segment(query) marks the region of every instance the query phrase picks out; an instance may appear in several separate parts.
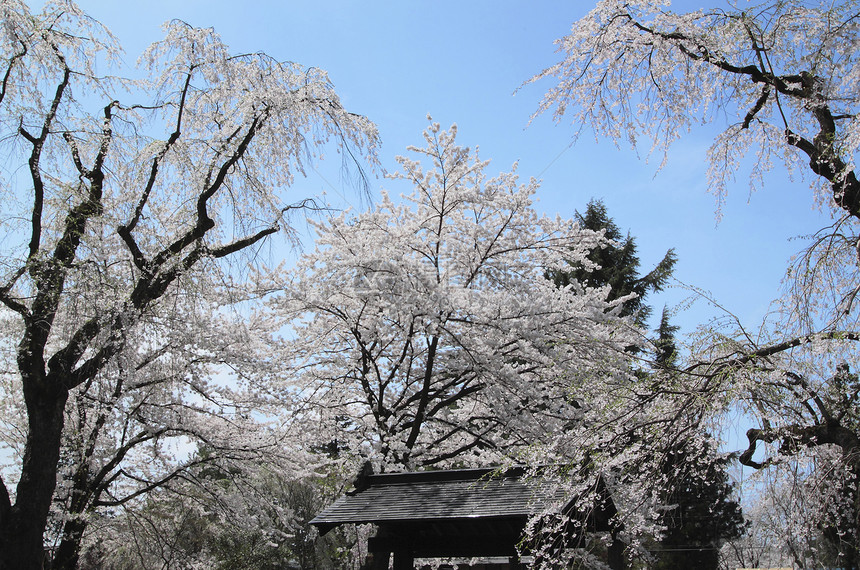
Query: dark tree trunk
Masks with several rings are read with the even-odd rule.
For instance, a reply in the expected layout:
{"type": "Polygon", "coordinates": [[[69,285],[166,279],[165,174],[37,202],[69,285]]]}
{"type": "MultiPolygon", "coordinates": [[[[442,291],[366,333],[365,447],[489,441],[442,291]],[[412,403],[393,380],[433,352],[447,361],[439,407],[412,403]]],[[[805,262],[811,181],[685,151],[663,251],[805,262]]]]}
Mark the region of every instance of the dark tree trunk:
{"type": "Polygon", "coordinates": [[[64,524],[60,543],[53,555],[51,570],[76,570],[79,562],[83,535],[88,525],[84,516],[90,510],[90,501],[93,496],[92,491],[89,487],[90,479],[90,474],[88,466],[91,459],[92,449],[89,449],[77,467],[73,480],[71,495],[67,509],[67,519],[64,524]]]}
{"type": "Polygon", "coordinates": [[[75,518],[67,521],[64,526],[63,531],[63,537],[57,549],[54,554],[51,570],[77,570],[80,555],[81,541],[87,524],[79,519],[75,518]]]}
{"type": "Polygon", "coordinates": [[[617,537],[617,533],[613,532],[612,535],[612,541],[608,548],[607,555],[607,563],[611,570],[626,570],[625,556],[624,553],[626,549],[626,544],[617,537]]]}
{"type": "Polygon", "coordinates": [[[45,555],[43,536],[56,484],[61,438],[64,420],[64,410],[68,395],[64,389],[48,389],[45,382],[38,383],[24,377],[24,392],[29,418],[29,427],[20,479],[17,488],[16,500],[0,524],[0,570],[41,570],[44,565],[45,555]]]}

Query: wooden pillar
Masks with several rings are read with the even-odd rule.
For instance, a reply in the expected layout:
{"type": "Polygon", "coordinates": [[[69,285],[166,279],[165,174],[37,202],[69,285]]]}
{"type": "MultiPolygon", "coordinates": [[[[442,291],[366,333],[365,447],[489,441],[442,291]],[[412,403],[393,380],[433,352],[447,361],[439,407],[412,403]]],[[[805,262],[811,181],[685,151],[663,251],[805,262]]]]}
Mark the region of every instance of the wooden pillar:
{"type": "Polygon", "coordinates": [[[626,544],[618,538],[618,533],[616,529],[611,532],[612,541],[608,549],[608,564],[611,570],[626,570],[625,557],[624,553],[626,549],[626,544]]]}
{"type": "Polygon", "coordinates": [[[393,570],[414,570],[414,558],[411,551],[406,550],[399,550],[394,552],[394,559],[393,570]]]}
{"type": "Polygon", "coordinates": [[[388,570],[389,568],[390,552],[378,551],[370,553],[368,556],[364,566],[362,566],[368,570],[388,570]]]}

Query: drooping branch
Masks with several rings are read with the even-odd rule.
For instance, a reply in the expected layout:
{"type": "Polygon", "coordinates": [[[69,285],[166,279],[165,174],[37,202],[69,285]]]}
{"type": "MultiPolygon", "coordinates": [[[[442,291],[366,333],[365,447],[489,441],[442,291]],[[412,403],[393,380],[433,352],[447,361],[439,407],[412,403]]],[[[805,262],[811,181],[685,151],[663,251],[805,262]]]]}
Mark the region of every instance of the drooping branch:
{"type": "Polygon", "coordinates": [[[51,105],[45,116],[40,134],[36,136],[31,135],[23,126],[19,126],[19,133],[27,139],[33,147],[28,162],[34,193],[31,217],[31,236],[29,246],[29,259],[33,259],[39,251],[42,231],[42,218],[44,203],[44,182],[42,178],[40,162],[43,149],[49,135],[59,107],[70,81],[71,69],[65,65],[63,76],[57,87],[51,105]]]}
{"type": "Polygon", "coordinates": [[[821,91],[821,79],[805,70],[787,74],[776,74],[766,65],[762,55],[767,53],[753,40],[753,49],[760,61],[759,65],[745,65],[733,64],[725,58],[712,52],[707,46],[679,31],[662,32],[641,24],[628,14],[629,23],[642,32],[671,42],[686,58],[711,65],[730,74],[746,76],[754,83],[765,84],[762,93],[754,106],[745,117],[741,127],[747,128],[754,117],[764,106],[771,94],[771,87],[778,93],[802,101],[818,125],[818,131],[812,142],[797,134],[786,123],[785,128],[786,142],[808,155],[810,169],[816,174],[826,179],[831,187],[835,203],[853,217],[860,220],[860,184],[855,173],[839,155],[834,145],[836,138],[836,120],[827,104],[827,100],[821,91]]]}
{"type": "Polygon", "coordinates": [[[132,232],[139,222],[157,179],[161,162],[181,135],[182,120],[185,109],[185,103],[194,67],[193,65],[187,74],[185,83],[181,92],[177,113],[176,123],[174,129],[161,149],[152,160],[148,177],[131,219],[125,224],[118,226],[117,232],[126,244],[129,249],[136,267],[141,270],[146,270],[146,261],[144,255],[133,236],[132,232]]]}
{"type": "Polygon", "coordinates": [[[844,340],[860,342],[860,331],[829,331],[791,338],[781,342],[759,348],[739,355],[735,352],[732,356],[710,361],[704,361],[696,362],[686,367],[682,372],[695,375],[714,376],[742,368],[759,360],[787,351],[791,349],[817,341],[831,341],[844,340]]]}

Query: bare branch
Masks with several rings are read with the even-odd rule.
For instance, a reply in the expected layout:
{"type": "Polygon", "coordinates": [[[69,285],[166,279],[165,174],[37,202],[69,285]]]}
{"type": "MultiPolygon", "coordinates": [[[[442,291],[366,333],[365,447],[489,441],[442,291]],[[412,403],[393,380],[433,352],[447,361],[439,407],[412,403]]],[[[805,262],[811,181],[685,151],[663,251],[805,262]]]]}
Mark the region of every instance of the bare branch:
{"type": "Polygon", "coordinates": [[[860,341],[860,332],[852,331],[831,331],[797,337],[757,349],[738,356],[711,361],[704,361],[696,362],[686,367],[682,372],[692,374],[711,376],[715,376],[731,370],[737,370],[760,359],[764,359],[770,356],[807,344],[817,341],[836,340],[860,341]]]}
{"type": "Polygon", "coordinates": [[[33,206],[31,218],[31,237],[29,247],[29,259],[34,258],[39,251],[42,229],[42,215],[44,203],[44,183],[42,179],[40,163],[42,150],[49,134],[59,106],[70,80],[71,71],[66,65],[63,77],[57,88],[49,110],[46,114],[40,135],[34,138],[20,126],[19,131],[33,146],[28,162],[34,193],[33,206]]]}
{"type": "Polygon", "coordinates": [[[28,54],[28,47],[26,43],[20,41],[21,51],[10,57],[7,68],[2,81],[2,85],[0,88],[0,103],[2,103],[7,93],[8,84],[16,62],[28,54]]]}

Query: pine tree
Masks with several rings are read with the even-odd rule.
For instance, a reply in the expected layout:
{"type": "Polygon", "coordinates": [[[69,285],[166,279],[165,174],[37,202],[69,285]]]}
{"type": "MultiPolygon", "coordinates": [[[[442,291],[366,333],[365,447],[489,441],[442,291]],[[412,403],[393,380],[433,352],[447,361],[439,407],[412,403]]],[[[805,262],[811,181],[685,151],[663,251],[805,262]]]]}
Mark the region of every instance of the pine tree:
{"type": "MultiPolygon", "coordinates": [[[[664,512],[661,523],[667,528],[656,554],[655,570],[667,570],[679,568],[696,568],[700,570],[717,570],[721,541],[740,537],[746,529],[740,506],[733,497],[726,469],[727,459],[716,454],[709,438],[697,438],[697,445],[692,438],[677,443],[666,452],[663,471],[670,483],[662,501],[671,508],[664,512]]],[[[670,324],[668,310],[664,307],[654,341],[654,370],[669,373],[677,366],[677,347],[674,336],[679,327],[670,324]]]]}
{"type": "MultiPolygon", "coordinates": [[[[655,570],[667,570],[679,568],[696,568],[700,570],[717,570],[721,541],[740,537],[746,529],[740,506],[734,498],[726,469],[727,459],[716,455],[710,438],[692,437],[677,443],[665,453],[663,471],[670,483],[662,501],[670,507],[659,521],[667,528],[656,554],[655,570]]],[[[670,324],[668,310],[664,307],[654,344],[654,370],[669,374],[677,366],[677,347],[674,336],[679,327],[670,324]]]]}
{"type": "Polygon", "coordinates": [[[659,327],[656,331],[657,337],[654,341],[654,367],[658,369],[670,369],[676,366],[677,362],[677,347],[674,334],[679,330],[678,326],[670,324],[668,308],[664,306],[659,327]]]}
{"type": "MultiPolygon", "coordinates": [[[[717,569],[719,546],[722,540],[739,537],[743,533],[744,523],[739,504],[732,498],[732,488],[726,470],[726,460],[717,456],[710,439],[699,434],[692,434],[688,440],[678,441],[668,449],[658,450],[664,454],[663,473],[669,483],[662,495],[662,501],[669,507],[660,521],[666,528],[665,535],[656,550],[656,569],[695,568],[699,570],[717,569]]],[[[635,239],[628,232],[625,236],[609,215],[602,200],[590,200],[584,214],[576,213],[575,218],[582,227],[596,231],[602,231],[609,244],[592,252],[587,258],[598,267],[590,270],[581,265],[571,264],[571,270],[548,273],[557,286],[563,287],[576,280],[593,287],[610,286],[609,300],[614,300],[635,293],[635,297],[625,302],[621,311],[622,316],[632,316],[638,325],[644,327],[653,309],[645,302],[648,293],[661,291],[671,277],[677,258],[673,249],[668,250],[662,260],[646,275],[639,276],[640,261],[638,257],[635,239]]],[[[664,307],[655,337],[652,341],[651,369],[640,372],[645,379],[659,374],[670,374],[677,365],[677,347],[675,335],[679,327],[670,323],[670,312],[664,307]]]]}
{"type": "Polygon", "coordinates": [[[628,233],[625,237],[608,213],[605,204],[600,200],[591,199],[588,203],[584,214],[575,213],[575,219],[582,228],[597,231],[604,231],[604,238],[610,241],[605,247],[594,249],[588,256],[588,260],[599,267],[591,270],[577,264],[571,264],[571,269],[564,271],[553,271],[548,274],[558,286],[563,287],[575,281],[591,286],[601,286],[608,285],[612,288],[608,299],[613,300],[635,293],[635,297],[625,302],[622,311],[622,316],[634,316],[637,324],[644,325],[651,313],[651,308],[643,302],[649,293],[661,291],[671,276],[677,258],[673,249],[668,250],[662,260],[647,274],[640,277],[639,272],[640,261],[638,256],[635,238],[628,233]]]}

